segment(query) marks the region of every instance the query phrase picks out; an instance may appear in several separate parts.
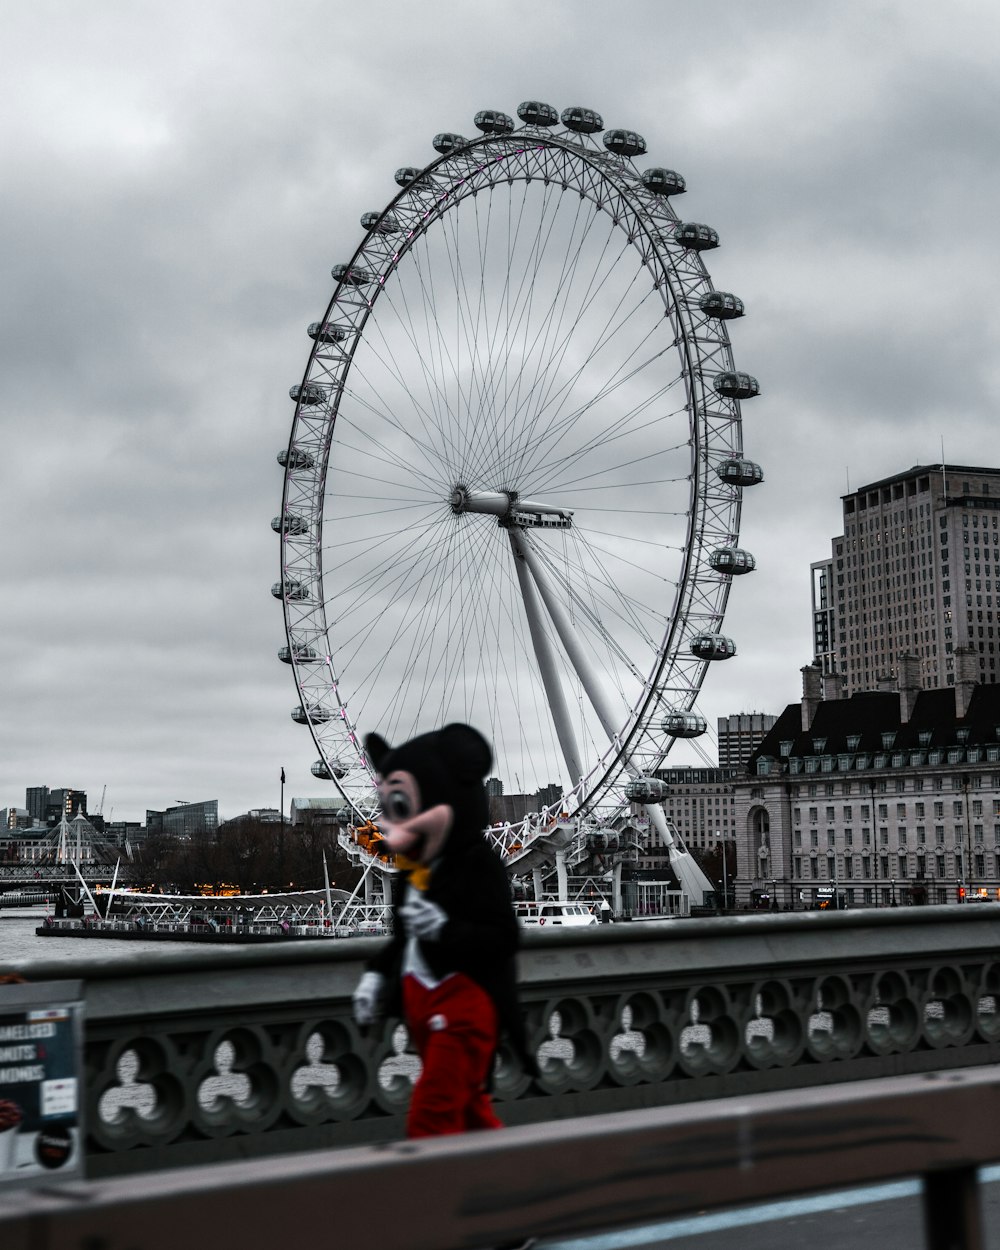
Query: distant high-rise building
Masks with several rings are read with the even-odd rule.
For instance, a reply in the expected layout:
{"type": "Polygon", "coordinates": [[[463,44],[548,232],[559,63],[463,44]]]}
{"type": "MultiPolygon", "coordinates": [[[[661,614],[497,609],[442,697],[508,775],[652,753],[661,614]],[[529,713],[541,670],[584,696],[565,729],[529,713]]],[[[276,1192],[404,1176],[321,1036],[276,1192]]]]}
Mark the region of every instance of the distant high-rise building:
{"type": "Polygon", "coordinates": [[[825,674],[838,677],[845,695],[871,689],[899,674],[901,656],[913,655],[920,661],[919,684],[923,689],[955,685],[955,648],[971,645],[976,654],[980,683],[997,683],[1000,654],[1000,628],[994,624],[1000,603],[1000,469],[942,464],[917,466],[843,496],[843,534],[832,541],[831,557],[811,565],[815,659],[825,674]]]}
{"type": "Polygon", "coordinates": [[[26,792],[26,798],[25,807],[34,822],[41,824],[45,822],[46,810],[49,799],[49,789],[46,785],[37,787],[27,787],[26,792]]]}
{"type": "Polygon", "coordinates": [[[719,767],[724,768],[745,766],[753,753],[776,722],[775,715],[755,712],[732,715],[718,718],[717,729],[719,767]]]}
{"type": "Polygon", "coordinates": [[[218,800],[180,804],[161,811],[146,810],[146,826],[148,834],[161,834],[171,837],[191,838],[208,834],[214,834],[218,827],[218,800]]]}
{"type": "Polygon", "coordinates": [[[46,804],[44,818],[46,824],[53,826],[59,823],[63,816],[70,820],[79,815],[87,817],[87,795],[85,791],[68,788],[49,790],[46,804]]]}

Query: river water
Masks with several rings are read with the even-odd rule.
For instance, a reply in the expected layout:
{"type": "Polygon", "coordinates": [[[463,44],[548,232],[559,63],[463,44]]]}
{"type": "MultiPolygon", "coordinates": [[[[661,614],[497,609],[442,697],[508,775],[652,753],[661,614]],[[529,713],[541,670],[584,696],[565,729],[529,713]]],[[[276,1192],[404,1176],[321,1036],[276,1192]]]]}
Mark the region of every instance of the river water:
{"type": "Polygon", "coordinates": [[[131,939],[116,941],[112,939],[88,939],[54,936],[39,937],[35,931],[43,922],[48,911],[44,906],[0,909],[0,975],[22,972],[26,961],[43,959],[74,961],[85,956],[91,958],[98,952],[104,961],[126,954],[132,956],[145,952],[182,949],[194,961],[207,957],[217,958],[226,951],[241,949],[239,944],[225,945],[210,943],[167,943],[154,939],[131,939]]]}

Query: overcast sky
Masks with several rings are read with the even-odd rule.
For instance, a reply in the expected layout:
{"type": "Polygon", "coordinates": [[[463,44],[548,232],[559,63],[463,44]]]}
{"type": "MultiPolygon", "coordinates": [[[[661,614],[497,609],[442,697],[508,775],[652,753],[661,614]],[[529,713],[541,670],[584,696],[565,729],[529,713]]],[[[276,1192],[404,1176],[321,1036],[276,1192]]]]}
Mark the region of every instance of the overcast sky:
{"type": "Polygon", "coordinates": [[[278,541],[268,523],[280,507],[281,473],[273,457],[286,444],[293,410],[286,389],[303,375],[306,324],[320,316],[331,292],[329,268],[358,245],[360,214],[392,199],[397,166],[428,163],[437,130],[471,133],[479,108],[515,109],[524,98],[596,108],[608,124],[641,131],[653,162],[679,170],[689,182],[683,215],[718,228],[723,246],[707,258],[715,285],[743,297],[749,314],[732,328],[735,363],[760,378],[763,397],[744,407],[745,452],[764,466],[767,482],[746,496],[741,544],[756,554],[759,571],[735,584],[726,624],[740,655],[711,671],[699,705],[707,718],[748,710],[777,712],[800,694],[799,668],[811,660],[809,563],[828,554],[846,490],[944,455],[950,462],[996,465],[1000,233],[997,229],[1000,9],[987,3],[658,0],[351,4],[297,0],[276,3],[2,0],[0,143],[3,177],[0,367],[0,498],[2,502],[0,804],[23,806],[25,786],[81,787],[115,819],[143,819],[145,809],[218,797],[222,817],[279,802],[279,768],[287,769],[286,798],[323,792],[308,770],[317,751],[288,713],[297,700],[289,669],[275,659],[283,638],[280,606],[268,592],[278,573],[278,541]]]}

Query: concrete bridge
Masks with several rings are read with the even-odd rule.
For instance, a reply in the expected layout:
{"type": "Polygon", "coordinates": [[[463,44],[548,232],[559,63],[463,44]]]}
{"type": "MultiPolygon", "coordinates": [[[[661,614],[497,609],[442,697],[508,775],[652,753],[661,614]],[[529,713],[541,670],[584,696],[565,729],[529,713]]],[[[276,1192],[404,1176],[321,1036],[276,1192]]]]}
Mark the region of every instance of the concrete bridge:
{"type": "MultiPolygon", "coordinates": [[[[499,1114],[516,1132],[371,1150],[370,1146],[399,1138],[415,1062],[399,1030],[363,1032],[350,1019],[350,995],[373,938],[271,947],[103,954],[96,942],[74,960],[35,960],[19,970],[31,981],[85,978],[88,1172],[98,1182],[88,1200],[118,1211],[129,1193],[128,1174],[162,1172],[141,1190],[168,1205],[209,1189],[249,1198],[248,1178],[285,1177],[282,1206],[355,1186],[411,1185],[403,1175],[420,1176],[426,1192],[459,1169],[465,1198],[428,1217],[430,1233],[409,1226],[378,1236],[379,1246],[470,1246],[526,1231],[582,1231],[707,1205],[693,1160],[711,1176],[717,1201],[736,1201],[926,1170],[932,1209],[960,1222],[929,1245],[976,1245],[973,1164],[1000,1157],[992,1110],[1000,1099],[994,1065],[1000,1057],[1000,915],[991,908],[934,908],[747,916],[691,921],[646,922],[528,935],[521,962],[526,1024],[543,1069],[533,1082],[504,1054],[495,1077],[499,1114]]],[[[265,1244],[248,1234],[226,1239],[248,1248],[265,1244]]],[[[20,1212],[37,1211],[38,1199],[25,1196],[20,1212]]]]}

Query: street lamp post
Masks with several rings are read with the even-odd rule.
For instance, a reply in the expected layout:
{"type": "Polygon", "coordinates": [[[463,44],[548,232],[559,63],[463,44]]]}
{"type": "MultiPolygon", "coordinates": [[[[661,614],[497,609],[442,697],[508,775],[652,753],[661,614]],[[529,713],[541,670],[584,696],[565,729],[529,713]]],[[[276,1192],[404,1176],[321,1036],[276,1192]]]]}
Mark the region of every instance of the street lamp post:
{"type": "Polygon", "coordinates": [[[715,836],[716,840],[721,850],[722,864],[723,901],[722,906],[723,912],[728,909],[727,849],[726,840],[720,830],[715,830],[715,836]]]}
{"type": "Polygon", "coordinates": [[[896,901],[895,886],[895,880],[893,877],[891,880],[891,907],[896,907],[897,905],[896,901]]]}

